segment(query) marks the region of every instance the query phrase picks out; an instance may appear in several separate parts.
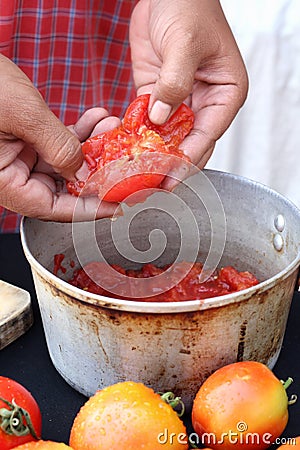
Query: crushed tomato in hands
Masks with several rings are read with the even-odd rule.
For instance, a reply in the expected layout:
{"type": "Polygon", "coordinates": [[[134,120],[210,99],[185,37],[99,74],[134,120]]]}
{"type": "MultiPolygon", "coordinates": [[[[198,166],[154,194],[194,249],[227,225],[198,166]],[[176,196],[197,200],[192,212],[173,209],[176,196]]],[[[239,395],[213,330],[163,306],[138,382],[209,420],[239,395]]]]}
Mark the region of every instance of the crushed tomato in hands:
{"type": "MultiPolygon", "coordinates": [[[[74,271],[73,276],[68,282],[72,285],[89,292],[110,297],[116,297],[122,299],[142,301],[161,302],[174,302],[198,299],[200,300],[228,294],[243,290],[258,284],[259,282],[253,274],[247,271],[240,272],[231,266],[224,267],[214,272],[206,281],[202,282],[199,279],[203,266],[200,262],[193,263],[179,262],[175,264],[165,266],[160,268],[151,263],[143,265],[141,269],[135,270],[127,270],[117,265],[112,265],[116,275],[112,277],[111,273],[108,272],[106,263],[102,262],[91,262],[84,267],[74,271]],[[114,285],[120,284],[120,292],[122,292],[122,283],[124,292],[128,292],[128,286],[123,286],[134,278],[153,278],[153,285],[147,288],[147,295],[151,292],[161,292],[155,295],[142,297],[137,295],[134,291],[134,286],[131,288],[132,296],[124,295],[117,296],[101,286],[114,285]],[[168,270],[172,265],[173,270],[167,278],[167,285],[165,282],[160,285],[156,277],[168,270]],[[176,284],[172,278],[174,276],[181,280],[176,284]],[[168,289],[168,282],[172,287],[168,289]],[[120,273],[123,277],[117,277],[120,273]],[[182,272],[185,276],[181,277],[182,272]]],[[[63,271],[64,268],[60,264],[59,268],[56,265],[56,276],[59,269],[63,271]]]]}
{"type": "Polygon", "coordinates": [[[121,202],[134,193],[141,190],[158,188],[165,177],[171,170],[189,160],[178,147],[193,127],[194,115],[191,109],[183,103],[164,125],[156,125],[151,122],[148,116],[149,93],[138,97],[130,104],[120,126],[116,128],[87,139],[82,145],[82,151],[88,166],[88,174],[87,179],[67,183],[67,188],[70,193],[77,196],[98,195],[100,199],[110,202],[121,202]]]}

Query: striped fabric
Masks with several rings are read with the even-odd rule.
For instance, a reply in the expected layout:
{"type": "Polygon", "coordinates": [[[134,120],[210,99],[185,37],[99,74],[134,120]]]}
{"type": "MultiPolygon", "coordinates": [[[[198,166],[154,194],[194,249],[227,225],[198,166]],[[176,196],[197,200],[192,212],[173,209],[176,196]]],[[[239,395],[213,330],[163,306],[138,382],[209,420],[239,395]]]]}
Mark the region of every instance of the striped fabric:
{"type": "MultiPolygon", "coordinates": [[[[133,85],[131,73],[130,52],[128,41],[129,22],[132,10],[136,1],[131,0],[0,0],[0,52],[15,62],[26,74],[38,89],[53,112],[67,125],[75,122],[86,109],[96,106],[106,107],[111,114],[122,117],[127,106],[133,98],[133,85]]],[[[0,206],[0,232],[18,232],[20,219],[14,214],[6,212],[0,206]]]]}

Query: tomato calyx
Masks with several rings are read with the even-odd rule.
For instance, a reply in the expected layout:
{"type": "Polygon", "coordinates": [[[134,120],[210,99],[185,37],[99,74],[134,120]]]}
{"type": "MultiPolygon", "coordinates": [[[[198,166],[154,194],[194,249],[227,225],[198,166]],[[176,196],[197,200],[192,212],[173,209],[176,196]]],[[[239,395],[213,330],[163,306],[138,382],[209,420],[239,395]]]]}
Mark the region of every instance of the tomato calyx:
{"type": "Polygon", "coordinates": [[[31,420],[30,415],[25,409],[17,405],[13,399],[10,403],[8,400],[1,398],[0,396],[0,400],[6,404],[10,409],[4,408],[0,408],[0,429],[5,433],[9,435],[16,436],[25,436],[31,434],[35,440],[39,439],[35,431],[31,420]]]}
{"type": "MultiPolygon", "coordinates": [[[[293,378],[289,377],[288,377],[286,381],[282,380],[280,380],[283,385],[284,389],[287,390],[289,386],[293,383],[293,378]]],[[[292,405],[296,403],[297,399],[297,395],[293,393],[288,401],[288,405],[292,405]]]]}
{"type": "Polygon", "coordinates": [[[177,413],[178,417],[182,417],[185,411],[185,406],[183,401],[182,401],[181,397],[177,397],[173,392],[169,391],[165,393],[160,393],[160,396],[163,401],[171,406],[177,413]],[[180,409],[179,411],[176,411],[176,409],[179,405],[180,409]]]}

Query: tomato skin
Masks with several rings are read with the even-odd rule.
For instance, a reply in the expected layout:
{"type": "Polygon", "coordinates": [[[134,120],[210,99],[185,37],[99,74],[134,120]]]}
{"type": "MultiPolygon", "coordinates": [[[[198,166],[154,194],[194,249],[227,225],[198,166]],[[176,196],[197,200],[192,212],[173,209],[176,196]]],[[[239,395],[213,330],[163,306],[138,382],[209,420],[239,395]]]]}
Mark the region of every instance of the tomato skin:
{"type": "Polygon", "coordinates": [[[188,450],[188,439],[185,427],[175,411],[152,390],[141,383],[127,381],[112,385],[98,392],[85,403],[74,420],[70,436],[70,446],[75,450],[118,450],[139,449],[150,450],[173,449],[188,450]],[[168,437],[172,433],[181,437],[181,442],[174,438],[163,445],[159,442],[158,435],[168,429],[168,437]],[[182,443],[182,433],[185,437],[186,443],[182,443]]]}
{"type": "MultiPolygon", "coordinates": [[[[14,401],[18,406],[24,408],[29,413],[31,421],[37,436],[40,437],[42,425],[42,420],[39,406],[29,391],[23,386],[17,382],[7,377],[0,376],[0,397],[10,402],[14,401]]],[[[27,442],[36,440],[30,433],[24,436],[18,436],[7,434],[0,427],[0,450],[7,450],[27,442]]],[[[0,409],[2,408],[11,409],[4,402],[0,400],[0,409]]]]}
{"type": "Polygon", "coordinates": [[[146,94],[147,95],[141,95],[136,98],[128,107],[125,114],[122,122],[125,130],[131,134],[139,132],[141,125],[146,125],[148,114],[147,110],[150,96],[146,94]]]}
{"type": "Polygon", "coordinates": [[[283,450],[300,449],[300,436],[297,437],[293,438],[290,439],[296,439],[294,440],[296,441],[285,444],[282,444],[281,446],[276,449],[279,450],[283,450]]]}
{"type": "Polygon", "coordinates": [[[265,449],[281,435],[287,425],[288,417],[288,398],[283,384],[264,364],[253,361],[246,361],[230,364],[219,369],[215,372],[203,383],[195,397],[192,410],[192,422],[195,432],[205,440],[205,433],[212,433],[215,438],[214,442],[206,442],[212,449],[265,449]]]}
{"type": "Polygon", "coordinates": [[[30,442],[19,446],[14,449],[17,450],[72,450],[71,447],[63,443],[53,442],[55,441],[48,441],[40,440],[38,441],[30,442]]]}
{"type": "Polygon", "coordinates": [[[130,104],[126,112],[121,125],[114,129],[90,138],[82,144],[82,151],[88,166],[89,173],[87,179],[74,182],[67,182],[67,188],[70,194],[84,196],[98,194],[99,198],[111,202],[121,202],[134,193],[141,190],[158,188],[166,175],[173,168],[189,160],[178,147],[185,137],[192,130],[194,119],[194,114],[188,106],[182,104],[166,123],[160,126],[151,123],[148,116],[149,93],[138,97],[130,104]]]}

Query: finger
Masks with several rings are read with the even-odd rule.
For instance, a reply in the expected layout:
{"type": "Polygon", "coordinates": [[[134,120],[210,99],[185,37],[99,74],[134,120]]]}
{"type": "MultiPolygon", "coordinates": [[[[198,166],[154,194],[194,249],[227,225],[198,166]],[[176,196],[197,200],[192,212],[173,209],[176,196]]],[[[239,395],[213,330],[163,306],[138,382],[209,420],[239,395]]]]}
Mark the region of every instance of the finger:
{"type": "Polygon", "coordinates": [[[179,166],[170,171],[166,177],[162,182],[161,187],[166,190],[171,191],[181,182],[198,172],[199,170],[204,168],[211,156],[214,150],[214,144],[199,158],[197,156],[195,163],[191,163],[187,164],[183,161],[182,165],[179,166]]]}
{"type": "Polygon", "coordinates": [[[121,121],[118,117],[112,116],[108,116],[110,117],[105,118],[98,123],[96,125],[93,130],[91,134],[91,137],[104,132],[109,131],[120,126],[121,125],[121,121]]]}
{"type": "Polygon", "coordinates": [[[107,109],[95,107],[97,108],[92,108],[84,112],[84,113],[79,119],[76,124],[68,127],[78,138],[82,142],[86,140],[87,138],[116,127],[120,125],[121,121],[116,117],[108,115],[107,109]]]}
{"type": "Polygon", "coordinates": [[[158,79],[155,83],[149,106],[150,119],[155,123],[162,124],[167,120],[177,107],[181,103],[192,93],[194,80],[201,79],[208,85],[216,84],[223,85],[233,83],[240,87],[237,92],[239,106],[243,103],[247,89],[247,80],[246,71],[240,53],[219,2],[210,0],[199,2],[199,0],[176,0],[177,8],[176,12],[172,11],[172,2],[159,1],[153,2],[157,9],[165,8],[165,16],[169,19],[163,18],[164,14],[157,12],[156,24],[157,26],[153,33],[154,37],[160,35],[160,52],[162,63],[158,79]]]}
{"type": "Polygon", "coordinates": [[[25,146],[18,156],[18,158],[26,164],[29,169],[29,171],[32,171],[34,167],[37,162],[37,155],[35,151],[31,148],[27,146],[25,146]]]}
{"type": "Polygon", "coordinates": [[[74,179],[75,173],[81,165],[83,160],[80,143],[78,139],[70,132],[42,102],[36,105],[36,109],[39,110],[39,117],[36,116],[36,112],[28,111],[24,114],[31,118],[31,129],[24,118],[20,119],[16,117],[16,123],[11,131],[21,138],[33,148],[42,158],[46,162],[53,167],[55,171],[59,173],[66,179],[74,179]],[[22,135],[19,130],[22,127],[27,127],[26,133],[22,135]]]}
{"type": "Polygon", "coordinates": [[[120,205],[115,203],[102,202],[96,197],[92,197],[78,198],[64,192],[57,192],[57,186],[53,179],[43,174],[35,174],[23,185],[16,185],[10,186],[14,189],[6,189],[6,192],[1,192],[2,202],[4,206],[25,216],[37,218],[43,220],[49,220],[61,222],[84,221],[95,220],[104,217],[111,217],[114,215],[119,215],[120,205]]]}
{"type": "Polygon", "coordinates": [[[111,217],[119,215],[120,204],[117,204],[100,201],[98,197],[94,196],[76,198],[67,193],[60,193],[54,196],[53,206],[50,214],[45,217],[46,220],[53,220],[63,222],[76,222],[96,220],[102,218],[111,217]]]}
{"type": "MultiPolygon", "coordinates": [[[[26,146],[24,142],[12,136],[0,135],[0,170],[1,170],[10,165],[16,158],[20,156],[26,146]]],[[[33,167],[33,164],[29,162],[30,166],[33,167]]],[[[26,158],[24,154],[25,160],[26,158]]]]}
{"type": "Polygon", "coordinates": [[[57,183],[55,179],[51,176],[48,175],[43,172],[42,173],[38,172],[34,173],[31,174],[31,180],[35,180],[40,183],[41,187],[42,187],[46,186],[54,195],[57,191],[57,183]]]}
{"type": "MultiPolygon", "coordinates": [[[[183,159],[182,164],[178,165],[170,171],[161,184],[161,188],[170,191],[174,189],[180,182],[181,181],[185,179],[190,175],[192,167],[190,166],[194,166],[190,163],[186,163],[183,159]]],[[[197,169],[195,165],[194,167],[197,169]]]]}
{"type": "Polygon", "coordinates": [[[187,2],[178,1],[177,4],[177,10],[174,12],[174,6],[170,1],[166,4],[157,2],[152,13],[157,16],[153,26],[152,37],[154,45],[160,42],[159,47],[161,62],[161,66],[158,78],[155,83],[149,104],[149,115],[150,119],[153,123],[160,124],[164,123],[172,114],[176,109],[189,95],[192,91],[196,72],[198,68],[199,64],[206,55],[206,46],[201,44],[201,27],[196,25],[198,18],[199,6],[192,5],[198,2],[191,2],[191,10],[187,10],[187,2]],[[164,8],[164,14],[158,14],[156,10],[162,7],[164,8]],[[194,6],[195,12],[191,11],[194,6]]]}
{"type": "Polygon", "coordinates": [[[199,169],[204,169],[207,163],[212,155],[214,151],[215,146],[213,146],[203,155],[199,161],[198,165],[197,165],[199,169]]]}
{"type": "Polygon", "coordinates": [[[152,122],[156,124],[164,124],[182,102],[188,97],[192,90],[199,59],[199,55],[189,50],[187,41],[182,43],[178,42],[171,46],[166,48],[165,55],[158,79],[154,86],[149,103],[149,117],[152,122]]]}
{"type": "Polygon", "coordinates": [[[99,107],[95,107],[85,111],[75,124],[68,127],[78,138],[81,142],[86,140],[91,134],[94,128],[98,122],[102,120],[109,115],[107,110],[103,108],[99,107]]]}
{"type": "Polygon", "coordinates": [[[207,92],[208,102],[206,98],[202,98],[197,111],[194,105],[193,106],[195,113],[194,127],[181,144],[180,148],[190,159],[193,164],[198,165],[202,159],[207,162],[207,158],[219,138],[221,137],[231,124],[239,109],[238,96],[235,95],[236,85],[225,87],[213,87],[207,92]]]}
{"type": "Polygon", "coordinates": [[[56,116],[50,110],[37,90],[23,72],[7,58],[0,56],[0,63],[1,82],[0,89],[1,107],[0,116],[0,128],[3,133],[14,136],[33,148],[42,156],[44,160],[50,164],[60,173],[67,178],[73,178],[76,171],[80,166],[82,162],[82,156],[80,143],[76,136],[70,132],[56,116]]]}
{"type": "Polygon", "coordinates": [[[84,112],[75,125],[72,125],[68,127],[78,138],[82,142],[88,139],[88,138],[107,131],[112,129],[118,127],[121,123],[120,119],[114,116],[109,116],[107,110],[103,108],[94,107],[84,112]]]}
{"type": "MultiPolygon", "coordinates": [[[[89,137],[92,137],[110,130],[120,126],[121,122],[120,119],[114,116],[105,117],[101,120],[99,114],[98,119],[98,123],[94,126],[95,122],[93,122],[93,128],[89,137]]],[[[76,178],[79,180],[86,180],[89,174],[89,171],[87,163],[84,160],[82,165],[76,173],[76,178]]],[[[93,120],[95,120],[97,115],[93,115],[93,120]]],[[[80,135],[83,136],[83,134],[80,135]]]]}

